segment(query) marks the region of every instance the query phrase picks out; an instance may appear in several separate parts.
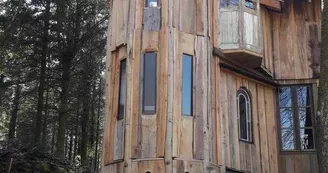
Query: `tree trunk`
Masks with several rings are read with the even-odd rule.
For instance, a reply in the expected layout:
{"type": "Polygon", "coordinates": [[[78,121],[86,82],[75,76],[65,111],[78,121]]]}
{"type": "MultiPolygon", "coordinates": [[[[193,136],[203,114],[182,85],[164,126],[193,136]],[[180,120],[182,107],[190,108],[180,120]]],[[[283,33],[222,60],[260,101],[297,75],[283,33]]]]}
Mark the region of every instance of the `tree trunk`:
{"type": "Polygon", "coordinates": [[[55,143],[56,135],[56,123],[53,123],[52,132],[51,148],[51,153],[54,154],[55,143]]]}
{"type": "Polygon", "coordinates": [[[69,57],[70,56],[64,56],[62,61],[62,65],[63,69],[62,76],[61,90],[59,111],[58,130],[56,148],[56,155],[59,157],[64,157],[65,151],[65,139],[66,129],[68,117],[68,101],[69,93],[68,89],[69,87],[70,73],[71,61],[69,57]]]}
{"type": "Polygon", "coordinates": [[[83,106],[82,117],[81,126],[82,130],[81,141],[81,162],[84,166],[87,162],[87,158],[88,152],[87,154],[88,148],[88,130],[90,106],[90,97],[91,85],[90,72],[91,68],[90,67],[90,63],[88,58],[85,58],[84,61],[84,69],[82,81],[83,85],[83,93],[86,97],[83,100],[83,106]]]}
{"type": "Polygon", "coordinates": [[[328,116],[328,0],[323,0],[324,6],[322,17],[322,38],[321,55],[320,74],[318,102],[318,110],[316,120],[316,143],[318,159],[319,171],[321,173],[328,173],[328,116]]]}
{"type": "Polygon", "coordinates": [[[46,149],[47,149],[46,144],[47,146],[47,130],[48,124],[47,120],[49,113],[48,106],[49,108],[49,87],[48,78],[47,81],[47,85],[48,83],[46,94],[46,98],[45,111],[43,123],[42,138],[42,146],[46,149]]]}
{"type": "Polygon", "coordinates": [[[45,12],[44,24],[42,42],[42,47],[41,58],[40,67],[41,65],[39,80],[38,98],[37,111],[35,125],[35,142],[37,145],[40,141],[41,135],[42,121],[42,117],[44,97],[45,84],[46,74],[46,69],[48,50],[48,40],[49,34],[48,34],[50,19],[50,0],[47,0],[45,12]]]}
{"type": "Polygon", "coordinates": [[[80,108],[80,95],[79,93],[77,100],[76,116],[75,127],[74,136],[75,136],[74,140],[74,144],[73,159],[75,159],[76,155],[78,152],[78,146],[79,138],[78,140],[79,132],[79,128],[80,122],[79,124],[80,108]]]}
{"type": "Polygon", "coordinates": [[[100,140],[99,137],[99,131],[100,121],[100,117],[101,111],[100,113],[101,108],[101,104],[102,90],[102,81],[100,76],[99,88],[98,95],[98,101],[97,116],[97,120],[96,137],[95,152],[94,161],[94,165],[95,171],[98,171],[99,165],[98,161],[99,161],[98,149],[99,141],[100,140]]]}
{"type": "Polygon", "coordinates": [[[96,98],[97,97],[96,92],[96,84],[93,84],[92,94],[91,111],[91,120],[90,125],[91,123],[90,128],[90,138],[89,142],[90,148],[93,148],[94,143],[95,125],[95,119],[96,115],[94,114],[96,114],[95,110],[96,98]]]}
{"type": "Polygon", "coordinates": [[[69,146],[68,157],[70,161],[72,161],[73,147],[73,139],[74,141],[73,136],[73,130],[70,131],[69,146]]]}
{"type": "Polygon", "coordinates": [[[13,106],[11,114],[9,129],[9,133],[8,137],[10,141],[11,140],[15,138],[16,128],[18,113],[20,101],[20,95],[21,89],[19,84],[16,86],[14,99],[13,104],[13,106]]]}

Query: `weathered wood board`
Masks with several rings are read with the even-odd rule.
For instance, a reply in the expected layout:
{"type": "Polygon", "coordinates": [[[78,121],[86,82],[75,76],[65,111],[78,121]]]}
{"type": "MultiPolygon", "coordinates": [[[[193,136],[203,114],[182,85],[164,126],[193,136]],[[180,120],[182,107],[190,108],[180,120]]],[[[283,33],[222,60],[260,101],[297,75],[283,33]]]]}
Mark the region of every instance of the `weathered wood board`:
{"type": "Polygon", "coordinates": [[[220,91],[218,95],[220,103],[220,114],[218,115],[221,122],[219,124],[221,140],[223,151],[218,153],[219,157],[223,157],[215,164],[224,165],[229,168],[249,172],[268,172],[277,173],[278,171],[277,132],[276,123],[275,96],[275,90],[273,87],[263,84],[229,71],[221,69],[219,73],[217,72],[220,76],[220,82],[218,87],[220,91]],[[240,87],[244,87],[248,89],[251,95],[252,108],[253,134],[253,143],[246,143],[239,140],[239,136],[237,120],[236,93],[240,87]]]}
{"type": "MultiPolygon", "coordinates": [[[[286,0],[285,5],[288,10],[286,10],[281,14],[276,13],[272,13],[273,29],[273,36],[274,42],[273,46],[274,66],[274,73],[276,79],[308,79],[313,77],[313,73],[310,66],[312,61],[310,42],[311,40],[309,32],[309,28],[310,24],[316,24],[318,32],[319,33],[321,26],[321,1],[315,1],[308,2],[304,1],[292,0],[287,2],[286,0]]],[[[318,38],[321,38],[320,34],[318,38]]]]}

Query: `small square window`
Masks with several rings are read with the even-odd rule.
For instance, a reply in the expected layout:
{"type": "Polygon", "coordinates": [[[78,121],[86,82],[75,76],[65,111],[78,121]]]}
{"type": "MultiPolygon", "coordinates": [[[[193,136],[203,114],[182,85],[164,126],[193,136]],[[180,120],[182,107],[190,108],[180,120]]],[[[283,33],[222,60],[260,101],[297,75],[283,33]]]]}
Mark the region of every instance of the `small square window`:
{"type": "Polygon", "coordinates": [[[146,7],[158,7],[159,5],[159,0],[146,0],[146,7]]]}

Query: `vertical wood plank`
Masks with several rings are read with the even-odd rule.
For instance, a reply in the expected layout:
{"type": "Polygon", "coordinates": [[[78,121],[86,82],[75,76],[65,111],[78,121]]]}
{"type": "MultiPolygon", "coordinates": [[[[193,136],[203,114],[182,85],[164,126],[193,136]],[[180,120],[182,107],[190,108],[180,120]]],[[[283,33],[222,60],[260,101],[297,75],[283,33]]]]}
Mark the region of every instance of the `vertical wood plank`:
{"type": "Polygon", "coordinates": [[[206,1],[202,0],[196,0],[196,15],[195,13],[196,17],[196,34],[201,36],[205,36],[205,22],[207,14],[204,12],[206,11],[205,8],[207,8],[206,3],[206,1]]]}
{"type": "Polygon", "coordinates": [[[179,126],[181,119],[181,91],[182,87],[181,80],[181,65],[179,37],[180,33],[175,28],[174,31],[175,35],[174,42],[174,76],[173,74],[174,82],[174,89],[173,93],[174,97],[173,104],[173,157],[179,157],[180,135],[181,134],[179,126]]]}
{"type": "Polygon", "coordinates": [[[251,172],[260,172],[261,170],[261,162],[260,151],[261,153],[260,144],[260,134],[258,114],[258,101],[257,103],[258,98],[257,91],[257,87],[255,83],[251,82],[250,81],[248,89],[252,94],[252,111],[253,129],[253,139],[254,145],[252,146],[251,153],[251,157],[252,163],[251,167],[251,172]]]}
{"type": "Polygon", "coordinates": [[[194,107],[195,107],[194,118],[194,159],[204,160],[204,137],[203,128],[204,124],[203,117],[205,116],[204,111],[206,111],[206,108],[203,103],[206,102],[206,95],[205,97],[206,86],[203,81],[204,81],[206,77],[204,71],[206,72],[206,68],[204,66],[206,62],[205,49],[205,45],[204,38],[202,37],[196,37],[195,49],[196,53],[195,58],[195,66],[194,66],[196,70],[195,75],[195,89],[196,91],[194,96],[196,97],[194,107]]]}
{"type": "Polygon", "coordinates": [[[180,12],[179,10],[180,16],[179,14],[180,20],[180,25],[179,27],[181,31],[192,34],[195,34],[196,24],[195,25],[196,12],[195,5],[196,7],[195,0],[179,0],[180,2],[180,12]]]}
{"type": "Polygon", "coordinates": [[[139,115],[139,98],[140,98],[139,94],[140,88],[139,89],[140,75],[140,66],[141,44],[141,30],[134,30],[133,53],[132,75],[133,74],[132,80],[132,84],[134,88],[132,95],[133,95],[132,100],[132,107],[131,128],[131,132],[132,132],[130,137],[131,139],[131,152],[132,158],[138,158],[139,155],[140,157],[140,152],[141,148],[138,144],[138,135],[140,132],[138,127],[139,125],[138,121],[139,115]]]}
{"type": "Polygon", "coordinates": [[[259,130],[260,134],[259,138],[260,140],[261,162],[262,172],[265,173],[269,172],[268,153],[267,131],[266,120],[267,115],[266,114],[265,100],[264,99],[265,97],[264,93],[264,89],[262,85],[257,84],[257,89],[258,97],[257,95],[258,107],[259,125],[259,130]]]}
{"type": "Polygon", "coordinates": [[[277,143],[278,138],[277,133],[278,135],[276,124],[277,121],[275,117],[276,117],[275,101],[275,97],[274,90],[270,88],[266,88],[265,90],[266,110],[267,119],[268,145],[269,149],[269,153],[270,171],[272,173],[278,173],[278,165],[277,161],[278,157],[277,148],[278,148],[277,143]]]}
{"type": "Polygon", "coordinates": [[[167,28],[163,28],[163,29],[160,33],[160,40],[159,44],[160,50],[159,62],[160,60],[159,67],[159,80],[158,91],[160,100],[159,101],[159,110],[157,122],[158,125],[157,130],[157,157],[164,157],[165,147],[166,125],[167,110],[167,106],[168,102],[167,103],[168,81],[168,50],[168,30],[167,28]]]}
{"type": "Polygon", "coordinates": [[[228,167],[231,167],[230,154],[231,150],[230,149],[230,143],[229,128],[229,124],[228,105],[228,99],[227,92],[228,94],[227,87],[227,74],[223,72],[221,72],[220,84],[221,88],[220,86],[220,102],[222,113],[221,115],[222,119],[221,123],[222,127],[223,143],[224,152],[222,158],[223,156],[224,165],[228,167]]]}

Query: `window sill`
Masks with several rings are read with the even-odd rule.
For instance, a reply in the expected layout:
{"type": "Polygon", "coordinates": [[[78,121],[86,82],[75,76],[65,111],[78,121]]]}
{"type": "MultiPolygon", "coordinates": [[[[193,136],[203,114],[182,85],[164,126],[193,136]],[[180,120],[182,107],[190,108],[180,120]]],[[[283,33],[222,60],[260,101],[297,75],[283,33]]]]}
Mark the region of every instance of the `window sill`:
{"type": "Polygon", "coordinates": [[[301,154],[316,154],[317,152],[317,150],[313,149],[315,150],[300,150],[286,151],[280,151],[280,154],[285,155],[301,154]]]}
{"type": "Polygon", "coordinates": [[[253,142],[241,139],[239,139],[239,142],[242,142],[247,144],[251,144],[251,145],[255,143],[253,142]]]}

